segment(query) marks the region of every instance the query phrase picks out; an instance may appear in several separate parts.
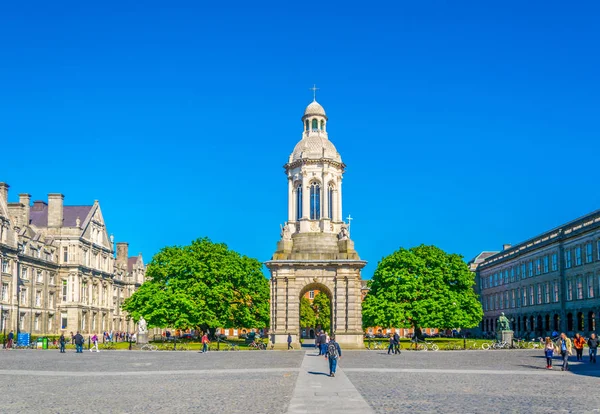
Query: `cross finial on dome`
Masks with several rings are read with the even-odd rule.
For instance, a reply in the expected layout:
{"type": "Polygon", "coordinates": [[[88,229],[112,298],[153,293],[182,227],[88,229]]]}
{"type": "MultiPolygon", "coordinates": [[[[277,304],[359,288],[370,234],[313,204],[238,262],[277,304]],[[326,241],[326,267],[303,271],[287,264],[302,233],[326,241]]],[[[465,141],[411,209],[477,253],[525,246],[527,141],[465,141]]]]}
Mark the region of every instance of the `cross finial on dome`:
{"type": "Polygon", "coordinates": [[[317,86],[316,85],[315,83],[312,88],[310,88],[308,89],[313,91],[313,101],[316,101],[316,91],[320,89],[320,88],[315,87],[317,86]]]}

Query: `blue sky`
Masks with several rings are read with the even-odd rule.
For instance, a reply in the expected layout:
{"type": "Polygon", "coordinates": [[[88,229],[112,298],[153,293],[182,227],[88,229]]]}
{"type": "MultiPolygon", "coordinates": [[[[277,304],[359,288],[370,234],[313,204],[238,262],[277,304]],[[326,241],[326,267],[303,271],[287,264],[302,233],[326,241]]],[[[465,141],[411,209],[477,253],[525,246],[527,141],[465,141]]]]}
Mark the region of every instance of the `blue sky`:
{"type": "Polygon", "coordinates": [[[287,186],[282,167],[301,135],[303,110],[313,97],[308,88],[315,82],[320,89],[317,96],[329,115],[328,132],[347,166],[344,184],[344,215],[353,214],[352,235],[361,258],[370,261],[362,276],[370,279],[379,259],[399,248],[431,243],[469,259],[481,251],[520,241],[599,208],[598,169],[600,95],[599,6],[593,2],[571,5],[561,2],[426,2],[297,4],[168,2],[106,2],[96,6],[81,3],[14,2],[3,5],[0,14],[0,180],[11,184],[10,199],[16,201],[20,192],[32,193],[33,199],[45,199],[48,192],[62,192],[67,204],[89,204],[99,199],[110,233],[130,244],[130,253],[142,252],[147,260],[164,245],[185,244],[203,235],[263,261],[270,259],[279,236],[279,224],[286,220],[287,186]]]}

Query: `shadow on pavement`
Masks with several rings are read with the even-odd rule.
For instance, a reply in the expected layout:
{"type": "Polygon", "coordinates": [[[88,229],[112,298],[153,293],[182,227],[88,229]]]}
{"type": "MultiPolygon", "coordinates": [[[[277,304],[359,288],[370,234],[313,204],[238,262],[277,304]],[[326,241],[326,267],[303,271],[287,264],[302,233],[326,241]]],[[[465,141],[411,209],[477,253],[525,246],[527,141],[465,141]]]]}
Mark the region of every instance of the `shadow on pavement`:
{"type": "MultiPolygon", "coordinates": [[[[593,364],[586,360],[582,361],[576,361],[574,355],[569,358],[569,366],[568,371],[575,375],[579,375],[595,377],[600,377],[600,364],[593,364]]],[[[562,366],[562,357],[554,355],[553,360],[553,371],[559,371],[562,366]]],[[[538,365],[534,366],[528,365],[522,365],[520,366],[535,369],[546,369],[538,365]]],[[[537,360],[545,360],[545,358],[542,354],[541,356],[530,356],[537,360]]],[[[540,361],[540,365],[546,362],[544,361],[540,361]]]]}
{"type": "Polygon", "coordinates": [[[320,375],[329,376],[329,374],[322,372],[318,372],[308,371],[308,374],[315,375],[320,375]]]}

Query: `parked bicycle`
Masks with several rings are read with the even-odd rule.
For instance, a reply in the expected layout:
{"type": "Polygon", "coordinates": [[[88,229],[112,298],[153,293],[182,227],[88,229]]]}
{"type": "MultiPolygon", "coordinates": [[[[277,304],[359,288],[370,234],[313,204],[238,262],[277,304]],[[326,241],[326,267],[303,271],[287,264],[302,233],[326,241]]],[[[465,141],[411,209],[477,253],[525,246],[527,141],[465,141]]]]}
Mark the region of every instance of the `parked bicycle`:
{"type": "Polygon", "coordinates": [[[482,345],[482,349],[486,350],[495,349],[506,349],[510,348],[510,344],[508,342],[504,341],[494,341],[490,343],[483,343],[482,345]]]}
{"type": "Polygon", "coordinates": [[[149,344],[150,343],[143,345],[141,348],[142,351],[157,351],[158,349],[157,345],[149,344]]]}
{"type": "Polygon", "coordinates": [[[249,345],[249,349],[264,350],[266,350],[266,345],[262,342],[252,341],[249,345]]]}
{"type": "Polygon", "coordinates": [[[424,340],[420,340],[416,338],[410,341],[413,343],[416,343],[416,349],[420,351],[438,351],[440,347],[436,344],[432,342],[424,340]]]}

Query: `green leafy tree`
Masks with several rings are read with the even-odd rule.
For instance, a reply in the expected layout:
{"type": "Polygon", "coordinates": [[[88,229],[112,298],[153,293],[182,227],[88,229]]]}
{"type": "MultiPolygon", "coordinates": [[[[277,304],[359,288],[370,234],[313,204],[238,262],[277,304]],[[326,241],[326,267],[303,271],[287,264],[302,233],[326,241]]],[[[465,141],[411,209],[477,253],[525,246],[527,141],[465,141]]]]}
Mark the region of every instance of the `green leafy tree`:
{"type": "Polygon", "coordinates": [[[407,250],[402,248],[381,260],[369,285],[370,289],[362,305],[364,326],[403,327],[414,327],[417,333],[424,327],[440,328],[473,327],[479,323],[483,315],[481,305],[474,291],[474,274],[470,272],[461,255],[447,253],[434,246],[421,245],[407,250]]]}
{"type": "Polygon", "coordinates": [[[147,281],[122,305],[122,309],[130,313],[136,321],[143,315],[149,327],[199,328],[214,331],[215,327],[232,328],[238,327],[263,328],[269,325],[269,284],[262,272],[262,265],[258,260],[244,256],[227,248],[224,243],[213,243],[206,237],[194,241],[188,246],[175,246],[162,248],[147,266],[147,281]]]}
{"type": "Polygon", "coordinates": [[[300,303],[300,326],[303,328],[314,327],[316,323],[316,318],[315,313],[312,307],[309,299],[302,297],[300,303]]]}
{"type": "Polygon", "coordinates": [[[316,316],[316,326],[320,326],[325,331],[329,332],[331,325],[331,305],[329,297],[323,292],[320,292],[314,297],[312,305],[316,316]]]}

